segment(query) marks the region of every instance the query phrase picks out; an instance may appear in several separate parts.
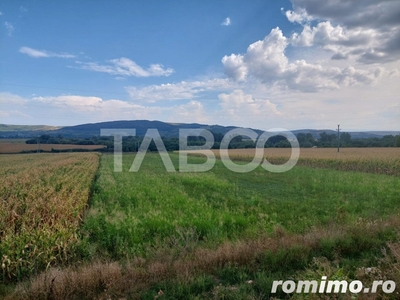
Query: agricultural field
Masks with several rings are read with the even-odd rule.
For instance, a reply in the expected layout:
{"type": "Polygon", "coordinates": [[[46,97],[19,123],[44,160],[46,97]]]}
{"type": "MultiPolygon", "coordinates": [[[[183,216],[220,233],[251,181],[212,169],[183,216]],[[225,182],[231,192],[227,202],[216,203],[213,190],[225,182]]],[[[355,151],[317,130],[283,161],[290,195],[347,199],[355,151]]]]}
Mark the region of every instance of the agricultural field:
{"type": "Polygon", "coordinates": [[[54,265],[62,265],[74,258],[76,248],[78,244],[78,231],[88,199],[91,187],[99,162],[99,153],[75,153],[73,154],[40,154],[0,155],[0,238],[0,252],[1,268],[0,277],[2,281],[18,280],[54,265]]]}
{"type": "MultiPolygon", "coordinates": [[[[351,161],[356,160],[377,160],[375,159],[384,160],[400,160],[400,148],[393,147],[389,148],[340,148],[339,153],[336,148],[301,148],[300,154],[300,158],[305,159],[330,159],[347,160],[351,161]]],[[[291,153],[291,148],[264,148],[264,155],[269,158],[277,158],[282,157],[289,158],[291,153]]],[[[234,158],[241,157],[253,157],[256,149],[230,149],[229,152],[230,157],[234,158]]],[[[219,150],[212,150],[218,157],[219,155],[219,150]]]]}
{"type": "MultiPolygon", "coordinates": [[[[123,172],[114,172],[114,156],[102,154],[98,169],[98,155],[93,153],[13,155],[0,155],[0,179],[6,183],[2,191],[3,231],[0,252],[3,257],[3,288],[6,299],[287,299],[330,299],[329,295],[271,294],[272,280],[284,280],[319,279],[323,276],[340,280],[362,280],[366,285],[381,277],[400,282],[400,244],[398,238],[400,222],[400,173],[384,170],[389,165],[399,166],[398,152],[387,153],[382,151],[367,155],[368,149],[360,149],[364,156],[334,157],[334,149],[302,149],[299,164],[286,173],[271,173],[259,167],[248,173],[236,173],[228,170],[219,159],[211,170],[201,173],[167,172],[159,155],[155,153],[147,154],[138,172],[129,171],[136,154],[123,154],[123,172]],[[37,245],[53,245],[43,256],[37,245]],[[19,282],[8,291],[6,287],[8,282],[19,282]],[[4,257],[5,252],[10,261],[16,261],[13,267],[4,257]],[[314,156],[305,157],[307,151],[314,151],[314,156]],[[373,274],[367,273],[371,268],[378,271],[373,274]],[[323,150],[318,158],[315,150],[323,150]],[[43,242],[38,238],[42,235],[47,237],[43,242]],[[44,257],[51,258],[46,265],[44,257]],[[26,263],[19,263],[20,256],[26,263]]],[[[238,156],[233,150],[231,158],[244,165],[251,157],[244,149],[238,156]]],[[[175,169],[179,169],[179,153],[169,153],[175,169]]],[[[370,295],[357,297],[350,295],[341,295],[339,299],[375,299],[370,295]]],[[[204,157],[189,156],[189,162],[199,164],[205,161],[204,157]]],[[[383,299],[397,299],[398,287],[394,294],[378,294],[383,299]]],[[[277,158],[284,158],[282,149],[274,149],[277,158]]]]}
{"type": "MultiPolygon", "coordinates": [[[[300,155],[297,165],[324,168],[332,168],[345,171],[357,171],[373,173],[377,173],[400,176],[400,148],[340,148],[339,153],[336,148],[301,148],[300,155]]],[[[291,148],[264,148],[264,155],[271,163],[278,164],[285,163],[289,158],[291,154],[291,148]]],[[[229,157],[234,160],[251,161],[255,153],[255,149],[229,149],[229,157]]],[[[217,157],[220,157],[219,149],[212,150],[217,157]]],[[[192,151],[184,151],[189,153],[192,151]]]]}
{"type": "MultiPolygon", "coordinates": [[[[10,141],[8,142],[4,141],[0,141],[0,154],[4,154],[19,153],[26,151],[34,151],[38,150],[38,145],[34,144],[27,144],[18,142],[10,141]]],[[[95,150],[100,149],[106,147],[102,145],[84,145],[62,144],[40,144],[39,150],[49,152],[53,150],[69,150],[76,149],[95,150]]]]}

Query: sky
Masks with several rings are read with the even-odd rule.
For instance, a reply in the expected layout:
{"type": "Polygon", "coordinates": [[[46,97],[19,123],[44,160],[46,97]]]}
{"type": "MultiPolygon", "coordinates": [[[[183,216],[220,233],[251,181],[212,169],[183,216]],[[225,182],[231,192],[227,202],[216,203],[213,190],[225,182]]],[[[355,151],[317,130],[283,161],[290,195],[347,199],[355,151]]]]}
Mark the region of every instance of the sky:
{"type": "Polygon", "coordinates": [[[400,130],[400,0],[325,0],[294,0],[286,1],[264,0],[146,1],[110,0],[32,1],[2,0],[0,4],[0,124],[65,126],[115,120],[156,120],[174,123],[194,123],[238,126],[267,130],[272,128],[301,129],[336,129],[339,123],[343,131],[372,130],[400,130]]]}

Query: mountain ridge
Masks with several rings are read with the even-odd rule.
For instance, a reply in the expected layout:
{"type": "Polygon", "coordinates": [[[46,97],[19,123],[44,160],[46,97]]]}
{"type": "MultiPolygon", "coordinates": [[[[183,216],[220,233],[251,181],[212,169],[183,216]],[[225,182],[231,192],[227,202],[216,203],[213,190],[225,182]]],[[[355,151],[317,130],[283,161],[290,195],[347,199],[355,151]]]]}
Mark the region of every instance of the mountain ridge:
{"type": "MultiPolygon", "coordinates": [[[[170,137],[179,137],[179,129],[203,129],[218,133],[225,134],[230,130],[236,128],[245,128],[236,126],[224,126],[216,124],[212,125],[196,123],[181,123],[144,120],[120,120],[116,121],[111,121],[92,123],[88,123],[71,126],[66,126],[28,125],[14,125],[0,124],[0,138],[32,138],[43,134],[47,134],[55,136],[60,135],[72,138],[87,138],[100,135],[100,129],[135,128],[137,136],[144,136],[148,128],[154,128],[158,130],[161,136],[170,137]]],[[[375,137],[380,138],[385,135],[399,135],[400,131],[378,131],[358,131],[354,132],[348,131],[340,131],[349,133],[354,138],[371,138],[375,137]]],[[[319,138],[319,134],[323,132],[330,134],[334,134],[338,131],[327,129],[299,129],[290,131],[296,135],[302,133],[306,134],[311,133],[314,138],[319,138]]],[[[260,135],[264,130],[250,128],[260,135]]]]}

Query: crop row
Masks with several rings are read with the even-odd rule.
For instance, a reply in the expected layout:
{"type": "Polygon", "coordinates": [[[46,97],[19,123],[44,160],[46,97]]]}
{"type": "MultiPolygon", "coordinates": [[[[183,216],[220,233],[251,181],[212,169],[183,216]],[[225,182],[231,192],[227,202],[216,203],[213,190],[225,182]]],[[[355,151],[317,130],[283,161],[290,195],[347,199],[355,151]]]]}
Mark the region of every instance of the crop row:
{"type": "Polygon", "coordinates": [[[65,263],[74,258],[75,249],[79,242],[77,233],[90,192],[91,187],[99,162],[99,155],[95,153],[70,153],[66,154],[5,155],[0,155],[0,259],[1,265],[0,280],[7,280],[18,279],[56,264],[65,263]]]}

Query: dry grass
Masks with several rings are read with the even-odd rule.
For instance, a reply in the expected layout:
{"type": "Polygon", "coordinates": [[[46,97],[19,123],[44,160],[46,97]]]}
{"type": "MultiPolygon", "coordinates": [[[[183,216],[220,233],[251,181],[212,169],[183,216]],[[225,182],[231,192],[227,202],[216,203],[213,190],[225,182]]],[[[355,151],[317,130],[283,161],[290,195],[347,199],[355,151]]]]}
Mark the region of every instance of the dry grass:
{"type": "Polygon", "coordinates": [[[99,164],[99,154],[93,153],[75,153],[71,154],[36,154],[0,155],[0,253],[1,267],[0,278],[4,280],[11,280],[29,275],[37,271],[61,262],[66,262],[74,257],[73,250],[78,241],[77,232],[83,211],[86,206],[94,176],[99,164]]]}
{"type": "MultiPolygon", "coordinates": [[[[400,148],[396,148],[341,148],[339,153],[337,152],[337,148],[300,148],[300,158],[305,159],[329,159],[352,160],[365,160],[372,159],[395,160],[400,160],[400,148]]],[[[264,148],[264,157],[279,158],[284,157],[289,159],[291,152],[291,148],[264,148]]],[[[229,154],[231,158],[238,157],[254,157],[255,149],[230,149],[229,154]]],[[[212,151],[219,157],[219,148],[212,151]]]]}
{"type": "MultiPolygon", "coordinates": [[[[399,228],[400,222],[397,216],[387,221],[379,223],[362,221],[357,225],[335,225],[328,228],[316,228],[307,233],[299,235],[288,234],[278,227],[272,236],[260,238],[256,240],[243,240],[235,242],[227,242],[214,249],[203,248],[199,247],[179,256],[174,255],[174,249],[163,249],[157,252],[153,258],[147,260],[139,258],[124,265],[117,262],[96,262],[78,267],[71,267],[63,270],[57,269],[51,269],[34,278],[28,283],[20,284],[16,289],[7,299],[12,300],[17,299],[28,300],[33,299],[126,299],[126,294],[131,299],[140,299],[139,293],[154,284],[167,280],[176,280],[180,282],[188,283],[198,274],[215,274],[217,269],[229,266],[244,266],[255,269],[260,268],[260,261],[264,260],[266,252],[274,255],[280,251],[287,251],[280,264],[289,264],[302,259],[307,259],[313,253],[319,252],[322,246],[323,240],[358,239],[372,239],[388,228],[399,228]]],[[[398,252],[399,244],[392,244],[388,245],[393,254],[388,260],[396,265],[389,269],[388,277],[399,276],[398,252]]],[[[263,268],[268,269],[268,264],[264,263],[263,268]]]]}
{"type": "MultiPolygon", "coordinates": [[[[4,154],[19,153],[23,151],[34,151],[38,149],[38,146],[35,144],[26,144],[14,142],[0,142],[0,154],[4,154]]],[[[44,151],[59,150],[81,149],[92,150],[100,149],[106,147],[103,145],[83,145],[63,144],[40,144],[40,150],[44,151]]]]}
{"type": "MultiPolygon", "coordinates": [[[[300,148],[300,157],[296,165],[325,168],[331,168],[344,171],[357,171],[390,175],[400,176],[400,148],[341,148],[339,154],[336,148],[300,148]]],[[[265,148],[264,155],[272,164],[283,164],[289,159],[291,152],[291,148],[265,148]]],[[[251,161],[255,153],[255,149],[229,149],[229,156],[232,160],[241,161],[251,161]]],[[[211,151],[213,151],[216,157],[220,158],[219,148],[211,151]]],[[[195,153],[195,150],[191,151],[184,151],[190,153],[195,153]]]]}

